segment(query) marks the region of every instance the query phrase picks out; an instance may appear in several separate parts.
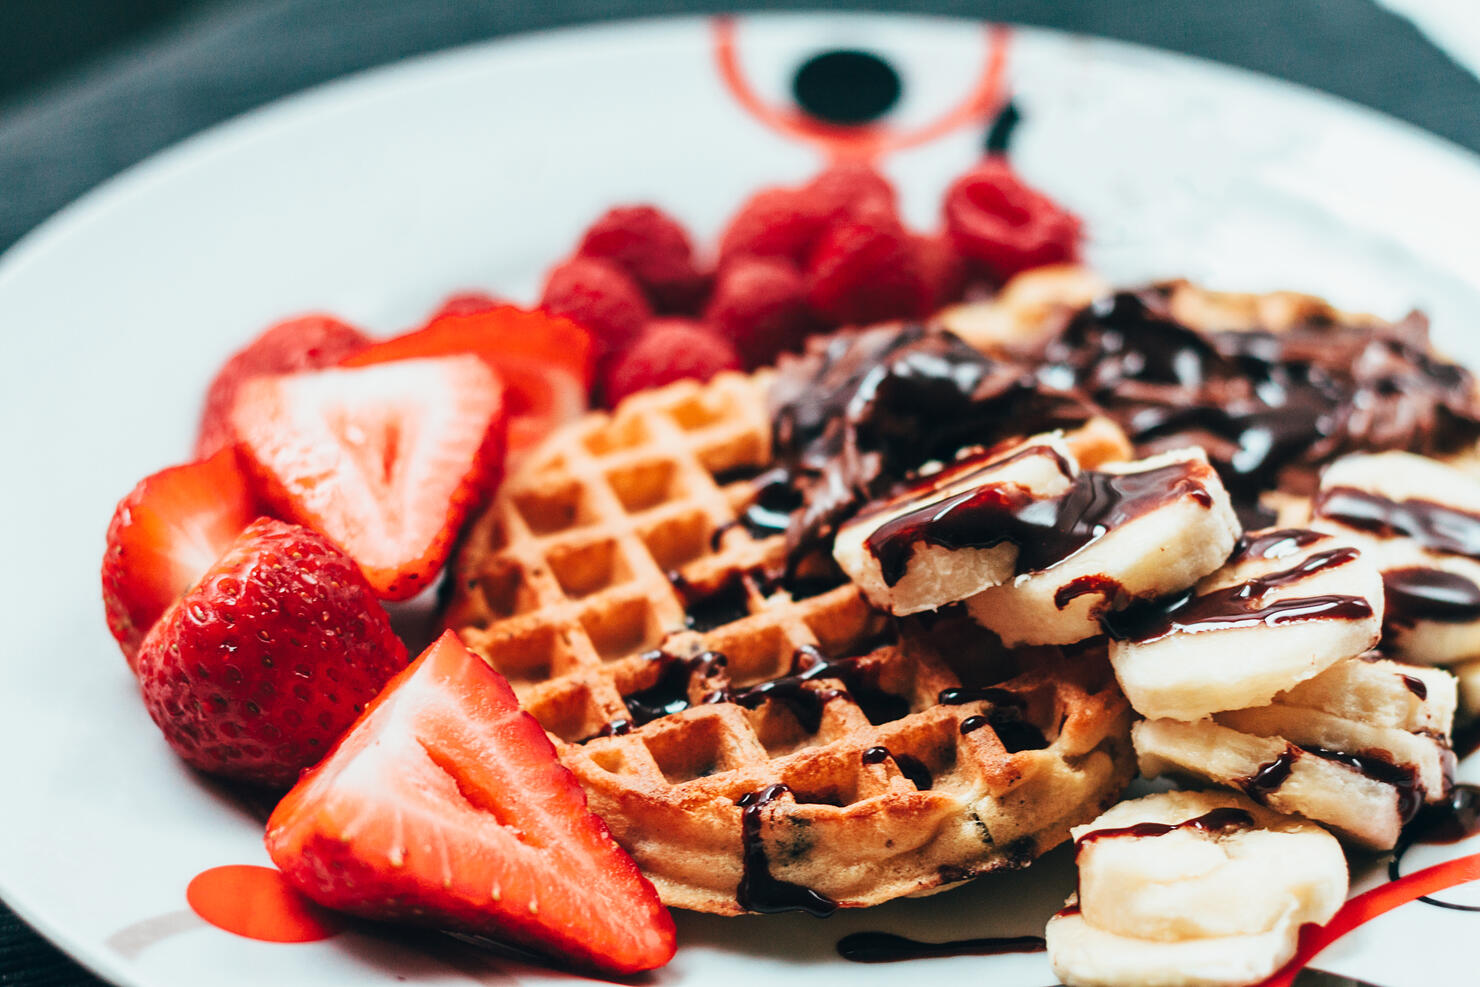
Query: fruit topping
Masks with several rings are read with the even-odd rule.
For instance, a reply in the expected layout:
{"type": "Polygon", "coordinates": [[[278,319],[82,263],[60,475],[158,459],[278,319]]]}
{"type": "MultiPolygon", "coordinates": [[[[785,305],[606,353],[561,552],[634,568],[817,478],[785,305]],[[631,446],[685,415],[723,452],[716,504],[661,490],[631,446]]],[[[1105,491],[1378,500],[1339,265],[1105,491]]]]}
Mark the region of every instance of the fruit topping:
{"type": "Polygon", "coordinates": [[[272,326],[227,361],[217,373],[208,390],[201,416],[194,454],[196,459],[207,459],[234,440],[228,418],[238,390],[244,382],[258,376],[282,374],[331,366],[369,345],[373,341],[359,330],[331,316],[314,314],[291,319],[272,326]]]}
{"type": "Polygon", "coordinates": [[[249,381],[242,389],[231,414],[243,460],[263,497],[281,516],[321,531],[358,562],[376,593],[384,599],[406,599],[432,584],[464,519],[489,493],[501,475],[506,434],[501,385],[483,360],[467,354],[334,369],[249,381]]]}
{"type": "Polygon", "coordinates": [[[297,887],[321,905],[377,919],[406,920],[500,938],[607,974],[631,973],[664,965],[676,950],[673,922],[654,890],[586,802],[586,796],[535,719],[521,709],[508,683],[448,631],[379,695],[330,756],[286,795],[269,820],[265,843],[274,862],[297,887]]]}
{"type": "Polygon", "coordinates": [[[604,383],[604,393],[607,405],[613,407],[629,394],[688,378],[704,381],[722,371],[741,369],[741,361],[734,348],[727,341],[697,322],[676,318],[653,320],[634,345],[608,369],[604,383]]]}
{"type": "Polygon", "coordinates": [[[391,676],[406,665],[405,648],[392,632],[387,616],[355,563],[324,537],[305,528],[262,517],[248,526],[198,583],[166,612],[143,642],[138,657],[138,672],[145,705],[176,753],[199,770],[233,779],[283,789],[292,784],[300,770],[317,762],[391,676]]]}
{"type": "Polygon", "coordinates": [[[466,313],[438,316],[422,329],[374,345],[344,361],[343,366],[356,367],[406,359],[468,353],[478,356],[493,369],[504,386],[504,401],[508,420],[508,442],[511,455],[529,449],[555,427],[587,411],[587,395],[594,374],[589,333],[570,320],[547,313],[502,305],[466,313]]]}
{"type": "Polygon", "coordinates": [[[775,187],[762,189],[746,199],[722,233],[719,243],[720,269],[743,257],[772,257],[785,259],[797,264],[804,263],[826,217],[813,200],[801,189],[775,187]]]}
{"type": "Polygon", "coordinates": [[[577,256],[605,260],[625,271],[646,293],[658,311],[687,314],[696,310],[707,287],[706,279],[696,266],[688,234],[678,222],[665,212],[651,205],[633,205],[609,209],[587,230],[577,249],[577,256]]]}
{"type": "Polygon", "coordinates": [[[230,446],[205,460],[162,470],[140,481],[117,505],[107,532],[107,546],[102,567],[103,596],[108,625],[132,668],[136,666],[137,649],[150,629],[168,607],[191,587],[259,512],[230,446]]]}
{"type": "Polygon", "coordinates": [[[916,264],[910,236],[893,212],[872,200],[829,225],[813,247],[805,269],[807,300],[816,315],[832,325],[863,324],[924,314],[929,300],[927,287],[916,264]]]}
{"type": "Polygon", "coordinates": [[[742,257],[728,264],[719,272],[713,294],[704,313],[704,321],[719,334],[730,341],[749,370],[772,363],[780,352],[799,349],[815,324],[806,306],[804,283],[796,267],[782,258],[742,257]]]}
{"type": "Polygon", "coordinates": [[[446,316],[460,316],[477,314],[501,307],[510,303],[484,292],[473,289],[448,295],[428,319],[428,324],[446,316]]]}
{"type": "Polygon", "coordinates": [[[962,254],[981,265],[1001,283],[1029,268],[1078,260],[1081,221],[1049,197],[1025,184],[1005,158],[993,155],[954,181],[944,199],[944,218],[951,237],[962,254]]]}
{"type": "Polygon", "coordinates": [[[626,349],[639,335],[643,327],[653,316],[652,309],[636,282],[624,271],[611,262],[589,257],[575,257],[558,265],[549,272],[542,294],[541,308],[550,313],[567,318],[585,328],[591,335],[598,361],[604,361],[626,349]]]}

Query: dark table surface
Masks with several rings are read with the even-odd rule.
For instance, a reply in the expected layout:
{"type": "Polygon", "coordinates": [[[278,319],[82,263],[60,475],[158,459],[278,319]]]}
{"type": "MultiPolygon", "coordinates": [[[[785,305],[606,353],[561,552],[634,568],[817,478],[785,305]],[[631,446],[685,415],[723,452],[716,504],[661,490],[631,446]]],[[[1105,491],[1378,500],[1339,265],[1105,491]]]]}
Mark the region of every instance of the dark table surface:
{"type": "MultiPolygon", "coordinates": [[[[783,9],[826,6],[806,3],[709,3],[690,0],[415,0],[143,0],[122,5],[114,0],[6,0],[0,7],[0,251],[78,195],[130,165],[194,132],[289,93],[356,70],[469,41],[589,21],[739,9],[783,9]]],[[[1390,113],[1480,153],[1480,80],[1456,64],[1407,22],[1369,0],[929,0],[913,3],[853,0],[850,9],[911,11],[1017,22],[1123,39],[1214,59],[1313,86],[1390,113]]],[[[0,905],[0,986],[81,985],[99,982],[55,950],[0,905]]]]}

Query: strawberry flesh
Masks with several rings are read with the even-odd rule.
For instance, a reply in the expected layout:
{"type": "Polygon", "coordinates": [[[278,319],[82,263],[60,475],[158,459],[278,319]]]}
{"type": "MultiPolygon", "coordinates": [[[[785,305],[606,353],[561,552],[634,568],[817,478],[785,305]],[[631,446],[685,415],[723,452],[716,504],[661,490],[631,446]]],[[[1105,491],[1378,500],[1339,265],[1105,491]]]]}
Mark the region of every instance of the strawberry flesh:
{"type": "Polygon", "coordinates": [[[502,386],[485,362],[469,354],[433,358],[407,359],[350,369],[331,369],[249,381],[242,387],[231,416],[242,458],[261,496],[280,516],[320,531],[357,561],[377,594],[385,599],[407,599],[434,582],[465,519],[494,488],[502,471],[505,437],[502,386]]]}
{"type": "Polygon", "coordinates": [[[107,624],[133,669],[139,645],[160,616],[201,577],[259,512],[231,447],[203,461],[167,468],[140,481],[118,504],[109,525],[101,575],[107,624]]]}
{"type": "Polygon", "coordinates": [[[195,459],[208,458],[235,440],[228,420],[241,384],[255,377],[318,369],[334,365],[346,357],[370,345],[371,339],[359,330],[329,315],[311,314],[287,320],[271,327],[234,355],[222,366],[209,387],[202,412],[195,449],[195,459]]]}
{"type": "Polygon", "coordinates": [[[145,704],[171,746],[184,760],[207,773],[281,789],[291,786],[301,769],[320,760],[386,682],[406,665],[406,650],[390,629],[389,620],[355,563],[318,533],[264,517],[250,524],[202,579],[164,614],[143,642],[138,655],[138,673],[145,704]]]}
{"type": "Polygon", "coordinates": [[[294,885],[321,905],[376,919],[408,921],[463,930],[507,940],[585,968],[618,975],[656,968],[673,957],[675,929],[653,888],[587,805],[585,795],[534,718],[521,710],[507,682],[447,632],[379,695],[334,751],[284,798],[269,819],[265,842],[272,859],[294,885]]]}
{"type": "Polygon", "coordinates": [[[423,328],[369,347],[349,357],[342,366],[354,367],[405,359],[470,353],[483,359],[498,375],[505,387],[509,453],[513,456],[534,446],[555,428],[587,411],[587,395],[593,378],[593,347],[588,332],[564,317],[504,305],[464,314],[449,314],[436,317],[423,328]]]}

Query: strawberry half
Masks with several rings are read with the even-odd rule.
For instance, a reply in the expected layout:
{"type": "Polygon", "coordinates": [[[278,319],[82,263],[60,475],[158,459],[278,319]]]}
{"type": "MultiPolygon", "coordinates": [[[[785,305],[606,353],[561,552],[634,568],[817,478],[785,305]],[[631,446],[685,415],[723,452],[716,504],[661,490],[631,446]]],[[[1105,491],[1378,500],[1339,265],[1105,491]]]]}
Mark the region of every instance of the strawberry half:
{"type": "Polygon", "coordinates": [[[385,599],[406,599],[433,583],[465,518],[493,489],[502,471],[505,431],[501,383],[483,361],[470,355],[409,359],[352,369],[331,369],[248,381],[242,388],[230,417],[243,461],[265,501],[283,517],[322,532],[358,562],[376,593],[385,599]]]}
{"type": "Polygon", "coordinates": [[[477,312],[440,315],[419,330],[379,343],[349,357],[341,365],[353,367],[413,358],[469,353],[480,357],[493,368],[505,386],[509,452],[513,456],[533,446],[557,426],[584,413],[594,371],[591,336],[573,321],[547,313],[504,305],[477,312]]]}
{"type": "Polygon", "coordinates": [[[168,468],[143,479],[118,503],[110,523],[101,574],[107,624],[133,669],[139,645],[160,616],[201,577],[259,512],[231,447],[203,461],[168,468]]]}
{"type": "Polygon", "coordinates": [[[625,974],[662,966],[675,953],[674,923],[650,884],[587,805],[585,795],[534,718],[521,710],[507,682],[447,632],[383,690],[333,752],[283,799],[269,819],[265,842],[272,859],[294,885],[321,905],[377,919],[412,921],[497,937],[603,972],[625,974]]]}
{"type": "Polygon", "coordinates": [[[288,373],[331,366],[371,344],[371,339],[359,330],[329,315],[311,314],[287,320],[272,326],[226,361],[213,379],[206,396],[197,435],[195,459],[206,459],[234,441],[228,419],[238,391],[244,382],[255,377],[288,373]]]}
{"type": "Polygon", "coordinates": [[[208,571],[155,625],[138,651],[138,674],[145,705],[176,754],[205,772],[285,790],[303,769],[319,761],[391,677],[406,666],[406,651],[356,564],[321,535],[301,527],[262,517],[247,527],[208,571]]]}

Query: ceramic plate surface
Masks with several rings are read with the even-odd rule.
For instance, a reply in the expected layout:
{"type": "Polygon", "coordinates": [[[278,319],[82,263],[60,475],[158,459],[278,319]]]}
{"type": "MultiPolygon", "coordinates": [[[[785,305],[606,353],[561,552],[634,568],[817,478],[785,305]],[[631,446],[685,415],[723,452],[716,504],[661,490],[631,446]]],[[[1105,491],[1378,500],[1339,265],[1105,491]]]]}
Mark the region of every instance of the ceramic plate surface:
{"type": "MultiPolygon", "coordinates": [[[[690,19],[552,33],[457,50],[343,80],[221,126],[131,170],[57,216],[0,261],[5,560],[0,576],[0,779],[0,897],[102,976],[135,986],[514,983],[567,979],[433,937],[392,938],[356,930],[310,944],[265,944],[208,927],[185,907],[191,877],[215,865],[267,863],[258,819],[180,766],[148,719],[102,617],[97,572],[112,505],[141,476],[187,456],[203,386],[221,359],[269,323],[299,310],[326,309],[381,333],[413,325],[449,290],[478,286],[529,300],[545,267],[568,251],[585,224],[613,202],[656,199],[711,239],[744,193],[764,184],[800,181],[819,166],[816,148],[778,134],[740,104],[717,70],[712,23],[690,19]]],[[[1480,365],[1480,164],[1439,140],[1329,98],[1192,60],[1097,40],[1021,30],[1012,38],[1009,78],[1025,117],[1013,150],[1023,172],[1086,217],[1091,261],[1118,281],[1180,275],[1235,289],[1297,288],[1392,317],[1418,305],[1432,314],[1440,346],[1480,365]]],[[[835,940],[851,930],[882,929],[923,938],[1035,934],[1073,885],[1072,863],[1061,849],[1025,875],[989,878],[963,890],[832,918],[679,916],[682,951],[653,983],[805,985],[835,974],[859,985],[925,977],[1027,987],[1056,983],[1042,954],[934,959],[898,966],[851,966],[834,955],[835,940]]],[[[768,15],[735,25],[739,72],[760,102],[783,102],[796,67],[820,49],[864,47],[888,58],[905,82],[890,128],[927,132],[978,83],[989,48],[984,26],[955,20],[768,15]]],[[[1470,949],[1480,916],[1416,901],[1364,926],[1323,953],[1316,966],[1390,987],[1474,982],[1470,949]]],[[[983,126],[978,121],[884,158],[915,224],[930,225],[944,184],[977,156],[983,126]]],[[[1415,848],[1405,871],[1480,847],[1415,848]]],[[[1445,891],[1450,903],[1480,904],[1480,884],[1445,891]]],[[[1373,868],[1358,873],[1357,891],[1386,879],[1373,868]]]]}

